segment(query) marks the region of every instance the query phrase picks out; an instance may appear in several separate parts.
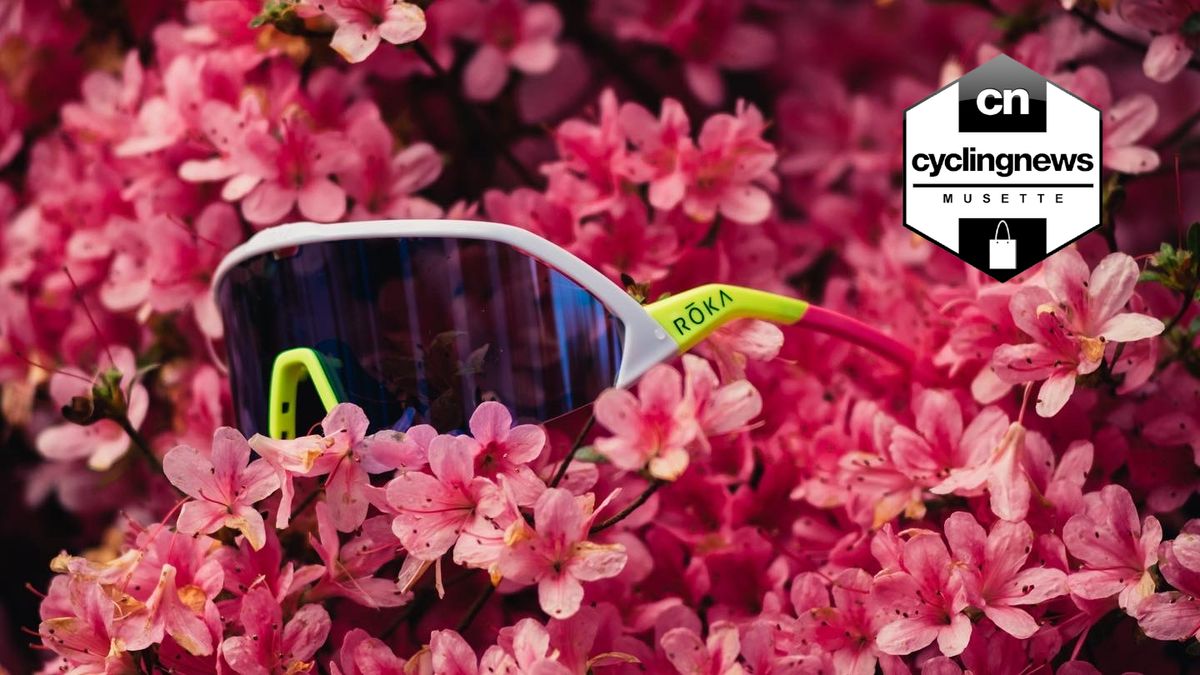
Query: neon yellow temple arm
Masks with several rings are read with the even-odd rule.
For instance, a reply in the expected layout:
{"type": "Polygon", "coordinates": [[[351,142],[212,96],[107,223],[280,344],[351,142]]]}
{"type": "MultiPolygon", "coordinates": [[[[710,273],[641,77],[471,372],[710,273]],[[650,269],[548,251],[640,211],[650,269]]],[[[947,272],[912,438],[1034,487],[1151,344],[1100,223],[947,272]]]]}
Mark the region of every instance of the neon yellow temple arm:
{"type": "Polygon", "coordinates": [[[334,378],[330,377],[323,357],[311,348],[295,348],[278,353],[273,365],[270,385],[268,431],[272,438],[287,439],[296,437],[295,422],[299,383],[310,379],[327,413],[343,399],[334,378]]]}
{"type": "Polygon", "coordinates": [[[801,300],[753,289],[721,284],[707,284],[663,299],[646,306],[647,310],[677,343],[681,352],[690,350],[718,328],[740,318],[755,318],[789,325],[800,320],[809,308],[809,304],[801,300]]]}
{"type": "Polygon", "coordinates": [[[646,306],[647,310],[675,341],[681,353],[690,350],[717,329],[737,319],[752,318],[783,324],[801,324],[817,331],[833,335],[870,350],[905,367],[910,367],[915,358],[911,348],[882,332],[858,320],[830,310],[811,305],[803,300],[743,287],[721,284],[708,284],[666,298],[646,306]]]}

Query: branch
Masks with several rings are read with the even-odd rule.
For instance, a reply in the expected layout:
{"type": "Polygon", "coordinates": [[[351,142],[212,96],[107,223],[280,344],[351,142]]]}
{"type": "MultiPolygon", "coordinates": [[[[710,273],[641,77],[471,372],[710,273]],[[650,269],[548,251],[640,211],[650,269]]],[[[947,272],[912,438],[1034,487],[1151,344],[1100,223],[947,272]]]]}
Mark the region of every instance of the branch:
{"type": "Polygon", "coordinates": [[[294,508],[289,517],[289,521],[296,519],[299,515],[305,511],[307,507],[313,503],[319,495],[325,491],[326,485],[322,484],[310,492],[301,503],[294,508]]]}
{"type": "Polygon", "coordinates": [[[594,412],[589,416],[587,421],[575,439],[570,450],[560,465],[556,473],[549,484],[551,488],[557,487],[566,475],[568,468],[594,424],[595,420],[594,412]]]}
{"type": "Polygon", "coordinates": [[[1164,335],[1171,331],[1184,317],[1194,301],[1195,296],[1200,285],[1200,277],[1198,277],[1186,291],[1185,296],[1178,311],[1168,322],[1161,333],[1164,335]]]}
{"type": "Polygon", "coordinates": [[[127,416],[121,416],[114,419],[130,439],[131,443],[147,461],[159,474],[163,474],[163,468],[161,462],[150,448],[149,444],[145,438],[132,424],[127,416]]]}
{"type": "Polygon", "coordinates": [[[646,502],[652,495],[667,482],[656,478],[651,481],[649,485],[637,498],[618,513],[602,522],[592,527],[589,531],[589,535],[598,533],[613,526],[622,521],[630,515],[646,502]]]}
{"type": "Polygon", "coordinates": [[[1173,129],[1167,134],[1155,145],[1156,149],[1163,150],[1185,139],[1187,135],[1196,124],[1200,122],[1200,110],[1197,110],[1185,118],[1173,129]]]}
{"type": "MultiPolygon", "coordinates": [[[[1068,11],[1089,27],[1095,30],[1111,41],[1133,51],[1143,54],[1148,50],[1148,46],[1140,41],[1117,32],[1100,22],[1092,15],[1082,11],[1077,6],[1068,11]]],[[[1200,71],[1200,62],[1194,58],[1189,60],[1187,65],[1189,69],[1200,71]]]]}
{"type": "Polygon", "coordinates": [[[489,582],[487,586],[468,610],[467,614],[462,618],[456,628],[456,632],[462,634],[471,624],[494,593],[497,588],[489,582]]]}
{"type": "Polygon", "coordinates": [[[409,44],[420,59],[432,70],[450,98],[460,110],[470,116],[499,154],[525,184],[537,189],[541,183],[530,170],[513,154],[511,148],[500,140],[487,116],[482,113],[477,106],[466,100],[462,95],[454,80],[423,44],[418,41],[409,44]]]}

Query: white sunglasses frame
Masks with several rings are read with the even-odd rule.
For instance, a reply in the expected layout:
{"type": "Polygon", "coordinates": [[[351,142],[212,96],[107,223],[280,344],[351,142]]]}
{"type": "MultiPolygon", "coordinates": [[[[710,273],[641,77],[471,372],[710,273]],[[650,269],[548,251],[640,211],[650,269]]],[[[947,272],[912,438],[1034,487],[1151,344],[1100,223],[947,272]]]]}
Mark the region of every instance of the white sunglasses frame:
{"type": "Polygon", "coordinates": [[[627,388],[653,366],[668,360],[679,354],[679,346],[641,304],[610,279],[570,252],[534,233],[514,226],[484,221],[444,220],[375,220],[324,224],[309,222],[297,222],[262,230],[228,253],[220,263],[212,279],[210,291],[215,301],[221,282],[230,269],[255,256],[306,244],[360,239],[443,238],[486,240],[510,245],[566,276],[594,295],[624,326],[623,349],[615,387],[627,388]]]}

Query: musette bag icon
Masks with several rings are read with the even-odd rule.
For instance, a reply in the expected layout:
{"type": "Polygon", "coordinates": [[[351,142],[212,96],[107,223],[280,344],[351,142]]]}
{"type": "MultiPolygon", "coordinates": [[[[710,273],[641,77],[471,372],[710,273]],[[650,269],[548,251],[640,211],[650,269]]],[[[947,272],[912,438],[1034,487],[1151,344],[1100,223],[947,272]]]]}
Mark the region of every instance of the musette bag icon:
{"type": "Polygon", "coordinates": [[[1001,219],[997,225],[994,237],[989,241],[989,268],[998,270],[1002,269],[1009,270],[1017,269],[1017,241],[1011,237],[1011,233],[1005,221],[1001,219]],[[1001,227],[1004,229],[1004,239],[1000,238],[1001,227]]]}

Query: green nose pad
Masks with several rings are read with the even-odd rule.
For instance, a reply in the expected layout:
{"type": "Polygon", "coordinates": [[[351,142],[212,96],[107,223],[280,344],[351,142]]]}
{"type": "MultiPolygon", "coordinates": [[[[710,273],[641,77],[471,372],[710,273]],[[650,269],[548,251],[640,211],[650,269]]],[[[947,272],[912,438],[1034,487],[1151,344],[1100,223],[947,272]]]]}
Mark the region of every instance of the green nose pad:
{"type": "Polygon", "coordinates": [[[296,412],[298,401],[298,389],[301,382],[311,380],[321,402],[327,412],[345,399],[337,377],[332,375],[325,357],[311,348],[294,348],[279,353],[274,360],[270,385],[268,427],[270,437],[278,439],[296,438],[296,412]]]}

